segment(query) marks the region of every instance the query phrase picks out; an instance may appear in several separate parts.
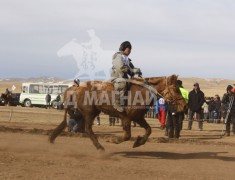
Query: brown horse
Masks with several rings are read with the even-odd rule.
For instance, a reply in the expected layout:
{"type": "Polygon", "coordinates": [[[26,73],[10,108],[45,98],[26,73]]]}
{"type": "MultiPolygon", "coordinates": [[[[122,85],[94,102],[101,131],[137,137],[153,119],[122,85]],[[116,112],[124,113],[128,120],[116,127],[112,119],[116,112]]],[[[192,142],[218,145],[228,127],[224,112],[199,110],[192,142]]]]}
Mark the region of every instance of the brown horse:
{"type": "Polygon", "coordinates": [[[97,149],[104,150],[103,146],[99,143],[92,129],[93,122],[96,116],[100,114],[101,111],[112,116],[121,118],[123,122],[124,137],[121,139],[117,139],[117,143],[125,141],[130,140],[131,136],[131,121],[135,122],[145,129],[145,133],[143,137],[138,136],[133,146],[134,148],[139,146],[145,144],[147,140],[151,133],[151,128],[145,119],[145,115],[151,105],[152,106],[156,101],[156,97],[163,97],[167,103],[172,104],[175,108],[177,112],[181,112],[185,110],[186,106],[186,103],[180,92],[179,88],[177,85],[177,75],[173,75],[169,77],[138,78],[130,79],[129,82],[129,89],[128,94],[126,97],[125,111],[121,113],[114,109],[111,101],[113,98],[113,84],[110,82],[103,82],[99,81],[89,82],[85,82],[78,87],[71,87],[66,90],[64,98],[65,108],[64,120],[61,123],[51,134],[49,138],[49,142],[53,143],[56,137],[66,128],[67,124],[67,112],[69,108],[75,108],[79,109],[83,116],[85,121],[86,131],[88,135],[97,149]]]}

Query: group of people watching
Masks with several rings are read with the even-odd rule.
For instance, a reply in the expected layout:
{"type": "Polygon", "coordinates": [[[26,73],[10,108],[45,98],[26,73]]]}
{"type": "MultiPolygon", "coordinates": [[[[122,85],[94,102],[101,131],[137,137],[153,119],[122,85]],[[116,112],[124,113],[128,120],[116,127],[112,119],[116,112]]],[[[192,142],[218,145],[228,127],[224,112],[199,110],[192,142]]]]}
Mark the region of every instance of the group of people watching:
{"type": "Polygon", "coordinates": [[[235,121],[235,109],[234,98],[235,88],[234,88],[230,85],[228,85],[226,89],[226,93],[223,96],[222,101],[219,96],[220,95],[215,95],[215,97],[213,97],[205,98],[205,101],[202,107],[204,111],[204,120],[208,121],[206,122],[211,122],[218,123],[222,121],[225,121],[226,127],[226,135],[229,136],[230,136],[230,124],[233,124],[233,128],[232,130],[234,135],[235,133],[235,125],[234,127],[235,121]]]}
{"type": "Polygon", "coordinates": [[[203,119],[209,122],[219,123],[221,119],[224,112],[224,108],[223,108],[221,100],[219,95],[215,95],[215,97],[205,97],[205,101],[202,107],[203,109],[203,119]]]}
{"type": "MultiPolygon", "coordinates": [[[[188,91],[184,89],[182,85],[182,81],[178,80],[177,82],[180,89],[181,93],[189,107],[188,118],[188,130],[192,130],[193,121],[196,120],[198,121],[198,128],[201,132],[203,129],[203,121],[218,123],[223,119],[226,125],[226,136],[230,136],[230,125],[233,124],[232,131],[235,136],[235,104],[234,100],[235,94],[235,89],[230,85],[227,86],[226,92],[223,97],[221,101],[219,95],[215,95],[215,97],[204,97],[204,93],[200,89],[199,83],[195,83],[193,90],[188,93],[188,91]]],[[[180,131],[182,130],[183,122],[185,116],[185,112],[181,112],[175,113],[171,106],[172,105],[165,104],[163,98],[160,98],[156,104],[156,116],[159,120],[160,124],[160,129],[165,129],[165,135],[171,138],[180,138],[180,131]]]]}

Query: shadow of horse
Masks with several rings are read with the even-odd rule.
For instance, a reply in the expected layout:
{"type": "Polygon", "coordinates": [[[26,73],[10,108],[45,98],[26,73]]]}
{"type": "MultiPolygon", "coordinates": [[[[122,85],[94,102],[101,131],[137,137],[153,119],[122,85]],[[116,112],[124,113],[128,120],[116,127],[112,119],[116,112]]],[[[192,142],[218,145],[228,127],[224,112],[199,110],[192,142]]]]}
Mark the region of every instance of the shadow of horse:
{"type": "Polygon", "coordinates": [[[205,152],[187,153],[181,153],[163,152],[156,152],[152,151],[146,152],[140,152],[132,151],[126,152],[128,151],[123,151],[121,152],[116,152],[111,154],[114,155],[120,155],[127,158],[131,158],[150,159],[154,159],[152,158],[159,159],[168,159],[172,160],[195,159],[216,159],[224,161],[231,161],[231,162],[235,161],[235,157],[223,156],[219,154],[226,154],[229,152],[205,152]]]}

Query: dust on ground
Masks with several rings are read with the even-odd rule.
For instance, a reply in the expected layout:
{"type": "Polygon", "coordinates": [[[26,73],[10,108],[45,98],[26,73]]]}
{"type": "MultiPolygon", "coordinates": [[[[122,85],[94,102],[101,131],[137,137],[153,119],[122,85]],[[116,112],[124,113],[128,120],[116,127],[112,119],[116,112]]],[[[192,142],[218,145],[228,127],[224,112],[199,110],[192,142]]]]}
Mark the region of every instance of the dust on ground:
{"type": "Polygon", "coordinates": [[[122,137],[122,128],[119,123],[114,126],[109,126],[108,117],[104,115],[101,116],[101,125],[99,126],[94,122],[93,128],[101,143],[107,150],[103,153],[96,150],[89,138],[85,135],[68,133],[66,131],[56,139],[55,144],[49,144],[48,139],[48,135],[62,120],[64,112],[50,109],[13,107],[0,107],[0,179],[103,179],[167,179],[234,179],[235,151],[235,136],[221,138],[221,132],[223,128],[223,124],[216,124],[204,123],[204,130],[200,132],[197,128],[197,122],[194,123],[192,132],[185,130],[187,124],[186,120],[181,136],[179,140],[170,140],[164,136],[164,131],[160,130],[158,119],[147,119],[152,128],[152,133],[147,143],[143,146],[133,149],[132,146],[136,137],[144,134],[144,130],[139,127],[132,127],[132,140],[119,144],[112,143],[112,138],[118,136],[122,137]]]}

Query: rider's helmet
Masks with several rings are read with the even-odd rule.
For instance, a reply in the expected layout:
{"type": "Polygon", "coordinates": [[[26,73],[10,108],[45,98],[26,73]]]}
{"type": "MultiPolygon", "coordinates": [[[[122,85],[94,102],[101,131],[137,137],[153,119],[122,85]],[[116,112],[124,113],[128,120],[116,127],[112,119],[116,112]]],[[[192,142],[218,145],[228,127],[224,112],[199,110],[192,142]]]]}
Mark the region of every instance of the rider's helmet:
{"type": "Polygon", "coordinates": [[[128,41],[124,41],[120,46],[119,51],[125,51],[126,48],[128,48],[132,49],[132,46],[130,42],[128,41]]]}

